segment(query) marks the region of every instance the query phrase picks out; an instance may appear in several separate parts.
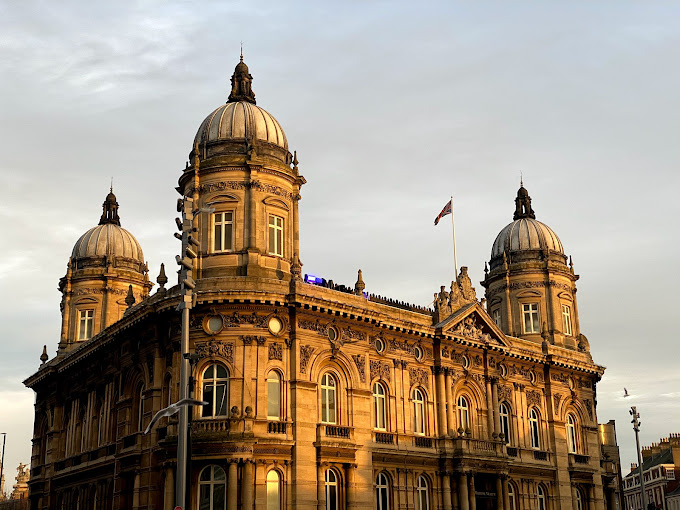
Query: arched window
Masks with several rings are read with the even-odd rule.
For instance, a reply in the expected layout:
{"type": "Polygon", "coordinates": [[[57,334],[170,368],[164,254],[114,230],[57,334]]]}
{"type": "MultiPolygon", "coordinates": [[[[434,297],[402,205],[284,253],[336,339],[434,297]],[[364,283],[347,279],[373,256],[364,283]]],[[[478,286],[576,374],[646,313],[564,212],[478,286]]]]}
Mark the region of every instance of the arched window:
{"type": "Polygon", "coordinates": [[[170,375],[168,374],[166,377],[163,387],[163,397],[162,401],[163,407],[169,406],[173,403],[172,396],[172,380],[170,375]]]}
{"type": "Polygon", "coordinates": [[[510,444],[510,417],[509,406],[504,402],[499,405],[500,428],[500,432],[504,435],[505,444],[510,444]]]}
{"type": "Polygon", "coordinates": [[[535,408],[531,408],[529,414],[529,421],[530,431],[531,447],[535,449],[540,449],[540,438],[539,417],[538,413],[535,408]]]}
{"type": "Polygon", "coordinates": [[[339,510],[339,485],[338,476],[333,469],[327,469],[325,473],[325,484],[326,506],[326,510],[339,510]]]}
{"type": "Polygon", "coordinates": [[[202,378],[202,400],[209,403],[202,407],[202,417],[226,416],[228,408],[228,372],[221,364],[211,364],[204,370],[202,378]]]}
{"type": "Polygon", "coordinates": [[[201,510],[226,510],[226,476],[224,470],[220,467],[215,465],[211,465],[204,468],[201,472],[199,478],[199,501],[198,508],[201,510]]]}
{"type": "Polygon", "coordinates": [[[138,387],[138,404],[137,415],[138,413],[137,420],[137,431],[143,431],[144,429],[143,423],[144,417],[144,391],[145,389],[143,384],[138,387]]]}
{"type": "Polygon", "coordinates": [[[508,483],[508,491],[509,507],[511,507],[507,510],[517,510],[516,499],[516,497],[514,487],[512,483],[508,483]]]}
{"type": "Polygon", "coordinates": [[[417,510],[429,510],[429,493],[428,482],[425,476],[419,475],[417,482],[416,509],[417,510]]]}
{"type": "Polygon", "coordinates": [[[376,480],[376,505],[377,510],[389,510],[389,484],[387,476],[383,473],[378,473],[376,480]]]}
{"type": "Polygon", "coordinates": [[[470,423],[469,404],[467,398],[463,396],[459,396],[457,403],[457,407],[458,419],[459,427],[466,431],[471,429],[470,423]]]}
{"type": "Polygon", "coordinates": [[[380,430],[386,430],[386,391],[384,387],[380,382],[376,382],[373,386],[373,396],[375,420],[375,429],[380,430]]]}
{"type": "Polygon", "coordinates": [[[546,510],[546,507],[545,492],[541,484],[537,485],[537,506],[536,510],[546,510]]]}
{"type": "Polygon", "coordinates": [[[425,400],[424,393],[420,389],[416,388],[413,392],[414,418],[414,433],[420,435],[425,435],[425,400]]]}
{"type": "Polygon", "coordinates": [[[322,378],[321,383],[321,423],[336,424],[337,422],[337,382],[331,373],[325,373],[322,378]]]}
{"type": "Polygon", "coordinates": [[[569,453],[577,453],[578,449],[578,442],[576,420],[573,414],[569,413],[567,416],[566,425],[566,429],[568,448],[569,453]]]}
{"type": "Polygon", "coordinates": [[[279,374],[276,370],[271,370],[268,375],[267,382],[267,416],[269,420],[280,420],[281,416],[281,379],[279,374]]]}
{"type": "Polygon", "coordinates": [[[280,510],[281,506],[281,490],[280,475],[277,470],[272,469],[267,474],[266,481],[267,503],[267,510],[280,510]]]}
{"type": "Polygon", "coordinates": [[[585,510],[584,508],[584,504],[582,492],[581,492],[580,488],[576,488],[575,490],[576,496],[576,500],[577,510],[585,510]]]}

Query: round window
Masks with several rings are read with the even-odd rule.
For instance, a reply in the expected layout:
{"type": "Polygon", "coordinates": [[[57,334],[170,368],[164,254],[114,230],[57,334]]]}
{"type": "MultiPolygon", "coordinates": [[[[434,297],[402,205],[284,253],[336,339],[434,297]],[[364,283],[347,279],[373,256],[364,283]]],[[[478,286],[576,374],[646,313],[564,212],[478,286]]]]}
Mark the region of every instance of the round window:
{"type": "Polygon", "coordinates": [[[503,364],[499,364],[499,371],[502,378],[506,378],[507,376],[507,367],[503,364]]]}
{"type": "Polygon", "coordinates": [[[331,342],[335,342],[338,338],[338,330],[333,327],[329,327],[327,331],[327,335],[328,337],[331,342]]]}
{"type": "Polygon", "coordinates": [[[463,355],[462,358],[462,364],[463,368],[467,369],[468,368],[470,363],[468,357],[465,355],[463,355]]]}
{"type": "Polygon", "coordinates": [[[531,384],[535,384],[536,382],[536,375],[534,371],[531,371],[529,375],[531,384]]]}
{"type": "Polygon", "coordinates": [[[415,346],[414,352],[416,360],[421,361],[423,358],[423,349],[419,346],[415,346]]]}
{"type": "Polygon", "coordinates": [[[283,328],[283,324],[281,320],[277,317],[271,317],[268,323],[268,327],[270,331],[273,335],[277,335],[281,332],[283,328]]]}
{"type": "Polygon", "coordinates": [[[385,346],[384,341],[380,338],[376,338],[375,343],[375,348],[378,353],[383,353],[385,349],[385,346]]]}
{"type": "Polygon", "coordinates": [[[222,330],[223,324],[223,319],[219,316],[210,316],[207,320],[206,325],[208,332],[213,334],[217,333],[222,330]]]}

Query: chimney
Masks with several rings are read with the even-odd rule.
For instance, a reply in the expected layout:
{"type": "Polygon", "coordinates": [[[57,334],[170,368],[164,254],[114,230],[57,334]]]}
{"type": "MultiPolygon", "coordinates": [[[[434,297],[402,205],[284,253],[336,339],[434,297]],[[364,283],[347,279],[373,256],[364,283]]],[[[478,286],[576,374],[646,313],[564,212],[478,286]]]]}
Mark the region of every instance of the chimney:
{"type": "Polygon", "coordinates": [[[638,466],[637,463],[631,463],[631,473],[636,470],[638,466]]]}
{"type": "Polygon", "coordinates": [[[643,463],[649,460],[653,455],[652,451],[652,447],[645,447],[643,446],[641,450],[642,460],[643,458],[643,463]]]}

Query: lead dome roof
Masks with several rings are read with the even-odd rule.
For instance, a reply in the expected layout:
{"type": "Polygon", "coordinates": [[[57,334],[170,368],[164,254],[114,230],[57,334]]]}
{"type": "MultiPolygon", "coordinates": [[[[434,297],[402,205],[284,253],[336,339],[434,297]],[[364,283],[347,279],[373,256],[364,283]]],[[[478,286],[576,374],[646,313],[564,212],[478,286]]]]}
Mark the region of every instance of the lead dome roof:
{"type": "Polygon", "coordinates": [[[508,253],[526,251],[545,251],[556,252],[564,256],[564,249],[562,243],[557,235],[550,227],[535,219],[535,214],[531,206],[531,199],[527,191],[522,185],[519,189],[515,200],[516,208],[512,222],[502,229],[494,241],[491,251],[491,258],[502,257],[504,252],[508,253]]]}

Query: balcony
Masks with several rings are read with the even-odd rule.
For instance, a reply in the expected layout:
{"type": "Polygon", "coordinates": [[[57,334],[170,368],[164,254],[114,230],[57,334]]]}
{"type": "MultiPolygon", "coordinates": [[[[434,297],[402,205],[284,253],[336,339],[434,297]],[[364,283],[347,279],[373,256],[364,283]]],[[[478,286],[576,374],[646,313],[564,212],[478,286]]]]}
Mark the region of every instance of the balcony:
{"type": "Polygon", "coordinates": [[[569,465],[571,468],[583,470],[586,467],[589,471],[590,457],[588,456],[579,454],[575,454],[569,453],[569,465]]]}
{"type": "Polygon", "coordinates": [[[396,442],[396,434],[388,432],[373,431],[373,442],[383,445],[394,445],[396,442]]]}
{"type": "Polygon", "coordinates": [[[278,421],[269,421],[267,424],[267,430],[268,434],[286,434],[287,430],[287,423],[278,421]]]}
{"type": "Polygon", "coordinates": [[[487,457],[485,458],[495,457],[500,458],[505,457],[505,444],[495,441],[490,441],[481,439],[465,438],[454,438],[454,449],[457,455],[476,457],[487,457]]]}
{"type": "Polygon", "coordinates": [[[350,439],[351,432],[350,427],[341,426],[333,425],[325,425],[325,433],[326,437],[337,438],[350,439]]]}
{"type": "Polygon", "coordinates": [[[414,446],[415,446],[419,448],[432,448],[433,446],[433,442],[432,438],[423,436],[414,436],[414,446]]]}
{"type": "Polygon", "coordinates": [[[221,434],[228,435],[230,431],[230,420],[225,417],[223,418],[210,418],[194,420],[191,425],[192,429],[192,433],[200,435],[203,434],[221,434]]]}
{"type": "Polygon", "coordinates": [[[354,442],[354,428],[351,427],[333,424],[317,424],[317,444],[328,446],[340,446],[349,445],[354,442]]]}

